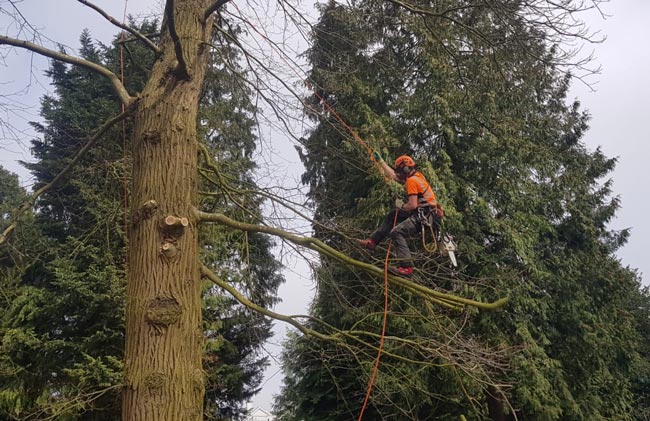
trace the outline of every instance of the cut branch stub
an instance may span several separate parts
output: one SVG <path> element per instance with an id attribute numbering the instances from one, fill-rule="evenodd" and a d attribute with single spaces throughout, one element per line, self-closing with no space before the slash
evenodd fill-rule
<path id="1" fill-rule="evenodd" d="M 180 238 L 184 234 L 185 230 L 189 225 L 189 219 L 185 217 L 180 217 L 172 215 L 168 215 L 162 219 L 161 226 L 162 236 L 165 242 L 173 242 L 169 239 L 174 240 Z"/>
<path id="2" fill-rule="evenodd" d="M 170 216 L 166 216 L 163 220 L 163 223 L 165 227 L 180 227 L 184 228 L 188 226 L 189 222 L 188 218 L 184 217 L 179 217 L 171 215 L 168 215 Z"/>
<path id="3" fill-rule="evenodd" d="M 147 201 L 143 204 L 141 208 L 143 212 L 147 212 L 151 213 L 157 209 L 158 207 L 158 203 L 154 200 L 152 199 Z"/>
<path id="4" fill-rule="evenodd" d="M 158 208 L 158 204 L 155 200 L 151 199 L 143 203 L 134 213 L 131 219 L 133 226 L 144 220 L 151 218 L 155 212 Z"/>
<path id="5" fill-rule="evenodd" d="M 176 256 L 177 255 L 179 250 L 178 249 L 174 242 L 166 241 L 161 245 L 161 246 L 160 250 L 163 255 L 168 258 L 172 258 Z"/>

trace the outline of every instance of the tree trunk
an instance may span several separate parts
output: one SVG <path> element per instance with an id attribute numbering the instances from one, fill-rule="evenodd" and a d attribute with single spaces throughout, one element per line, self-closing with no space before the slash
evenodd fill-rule
<path id="1" fill-rule="evenodd" d="M 488 406 L 489 419 L 492 421 L 513 421 L 518 418 L 516 418 L 506 409 L 504 401 L 504 397 L 502 393 L 497 390 L 495 386 L 489 386 L 485 394 Z"/>
<path id="2" fill-rule="evenodd" d="M 204 377 L 201 366 L 203 338 L 201 312 L 197 224 L 192 218 L 192 208 L 196 203 L 197 177 L 197 118 L 198 100 L 206 69 L 208 47 L 202 43 L 209 40 L 212 20 L 203 23 L 203 11 L 210 2 L 206 0 L 175 0 L 174 24 L 182 50 L 183 61 L 177 59 L 178 49 L 170 35 L 168 18 L 163 21 L 161 44 L 162 56 L 155 63 L 136 112 L 133 145 L 133 170 L 127 280 L 125 374 L 122 415 L 124 420 L 194 420 L 203 419 Z"/>

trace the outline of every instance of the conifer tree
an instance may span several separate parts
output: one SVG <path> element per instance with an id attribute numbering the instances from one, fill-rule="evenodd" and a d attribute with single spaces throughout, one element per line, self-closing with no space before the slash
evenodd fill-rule
<path id="1" fill-rule="evenodd" d="M 523 418 L 629 416 L 630 386 L 624 369 L 637 360 L 637 345 L 632 335 L 643 326 L 613 332 L 632 312 L 628 293 L 637 287 L 633 274 L 621 268 L 611 254 L 626 238 L 605 229 L 617 206 L 599 179 L 610 172 L 614 161 L 586 150 L 579 140 L 587 121 L 581 112 L 564 104 L 568 79 L 562 77 L 564 64 L 580 68 L 563 40 L 585 37 L 569 18 L 587 6 L 578 0 L 549 3 L 543 0 L 446 1 L 425 3 L 392 0 L 383 3 L 359 2 L 340 8 L 333 4 L 311 51 L 313 86 L 386 156 L 410 151 L 421 163 L 448 210 L 447 227 L 458 236 L 466 250 L 460 280 L 436 259 L 425 259 L 426 285 L 389 278 L 403 289 L 390 295 L 392 305 L 383 365 L 370 402 L 369 417 L 413 418 L 469 416 L 503 418 L 517 410 Z M 236 6 L 222 0 L 165 0 L 160 34 L 146 34 L 108 17 L 156 56 L 140 91 L 124 85 L 109 67 L 2 34 L 0 44 L 29 51 L 103 75 L 125 109 L 102 123 L 76 157 L 80 157 L 115 124 L 127 118 L 132 126 L 132 163 L 126 276 L 122 411 L 123 419 L 192 420 L 202 418 L 206 388 L 202 313 L 219 305 L 201 306 L 202 278 L 214 282 L 252 311 L 283 320 L 323 342 L 298 341 L 292 391 L 284 406 L 292 418 L 337 419 L 358 413 L 376 349 L 374 343 L 381 320 L 379 269 L 341 253 L 351 236 L 368 231 L 389 205 L 385 187 L 366 162 L 367 149 L 341 139 L 342 125 L 332 128 L 334 114 L 311 101 L 311 113 L 328 122 L 310 132 L 302 150 L 316 212 L 317 238 L 308 238 L 261 223 L 252 224 L 223 215 L 236 210 L 228 205 L 222 212 L 204 213 L 201 207 L 218 205 L 227 196 L 251 220 L 259 220 L 245 189 L 246 174 L 226 177 L 217 152 L 196 142 L 203 122 L 198 119 L 202 88 L 209 70 L 215 34 L 229 34 L 222 17 L 230 15 L 256 30 Z M 326 256 L 318 270 L 320 292 L 313 309 L 319 319 L 279 315 L 256 303 L 273 299 L 246 285 L 250 298 L 231 286 L 239 278 L 228 270 L 252 256 L 269 257 L 253 247 L 227 249 L 228 234 L 210 246 L 201 247 L 199 229 L 213 223 L 228 226 L 245 238 L 254 233 L 274 234 Z M 43 193 L 55 189 L 79 160 L 75 159 L 14 212 L 0 239 L 5 246 L 23 216 Z M 493 309 L 504 302 L 485 303 L 505 291 L 517 298 L 500 314 L 456 312 L 460 307 Z M 560 326 L 572 326 L 572 344 L 586 364 L 569 359 Z M 77 260 L 57 260 L 51 272 L 78 274 Z M 199 251 L 217 251 L 213 269 L 199 263 Z M 198 201 L 203 182 L 220 190 L 208 200 Z M 280 3 L 287 21 L 301 12 L 291 4 Z M 241 79 L 266 100 L 268 86 Z M 81 283 L 73 275 L 60 284 L 69 291 Z M 83 213 L 66 214 L 65 206 L 61 214 L 82 222 L 93 216 Z M 85 0 L 81 4 L 108 18 L 99 7 Z M 247 61 L 267 70 L 265 63 L 246 54 Z M 605 367 L 604 360 L 619 350 L 616 363 Z M 281 112 L 280 102 L 267 101 L 275 112 Z M 37 402 L 42 382 L 28 402 Z M 211 345 L 228 343 L 213 335 Z M 439 291 L 454 288 L 460 297 Z M 95 364 L 103 376 L 107 364 Z M 635 378 L 636 394 L 644 383 Z M 351 257 L 372 259 L 356 251 Z M 209 333 L 222 326 L 208 324 Z M 605 396 L 605 388 L 619 388 Z M 292 88 L 276 73 L 285 88 Z M 564 301 L 566 287 L 572 295 Z"/>
<path id="2" fill-rule="evenodd" d="M 315 86 L 326 100 L 376 148 L 392 157 L 405 153 L 412 154 L 428 176 L 446 210 L 446 228 L 456 236 L 461 248 L 459 272 L 449 272 L 432 260 L 420 255 L 421 280 L 447 289 L 460 288 L 475 296 L 507 292 L 511 300 L 503 312 L 482 312 L 470 317 L 466 334 L 489 345 L 510 350 L 505 371 L 493 370 L 490 383 L 440 367 L 425 370 L 417 365 L 401 366 L 386 358 L 377 378 L 367 418 L 445 419 L 463 414 L 471 418 L 518 419 L 631 419 L 634 415 L 631 385 L 641 339 L 635 332 L 629 304 L 638 291 L 639 281 L 613 254 L 626 240 L 628 232 L 613 232 L 606 227 L 620 204 L 611 195 L 609 176 L 616 161 L 586 148 L 581 139 L 587 127 L 588 115 L 576 103 L 567 105 L 566 93 L 571 79 L 558 65 L 560 50 L 547 42 L 544 33 L 519 13 L 528 3 L 502 2 L 466 9 L 458 2 L 443 2 L 436 11 L 446 10 L 444 17 L 362 2 L 348 7 L 330 3 L 322 8 L 309 56 Z M 364 235 L 351 227 L 363 227 L 368 234 L 393 204 L 388 190 L 365 161 L 363 148 L 337 130 L 335 121 L 323 119 L 304 142 L 305 175 L 316 209 L 317 221 L 358 238 Z M 289 341 L 284 361 L 287 379 L 277 409 L 282 419 L 339 419 L 359 414 L 373 354 L 353 360 L 299 338 Z M 339 327 L 380 311 L 381 286 L 364 282 L 348 270 L 325 260 L 318 274 L 320 286 L 312 313 Z M 457 318 L 436 318 L 417 326 L 410 320 L 412 337 L 431 337 L 432 332 L 452 331 L 463 322 Z M 393 293 L 389 327 L 392 335 L 404 324 L 403 295 Z M 317 228 L 322 237 L 339 243 L 341 235 Z M 501 20 L 496 6 L 509 7 L 512 17 Z M 480 364 L 499 364 L 494 353 Z M 378 316 L 368 316 L 378 331 L 380 327 Z M 313 98 L 312 107 L 319 108 L 319 99 Z M 391 382 L 402 382 L 402 390 Z"/>
<path id="3" fill-rule="evenodd" d="M 9 373 L 12 366 L 24 370 L 16 378 L 24 383 L 8 382 L 3 388 L 5 416 L 19 416 L 39 411 L 56 416 L 79 414 L 96 419 L 119 419 L 119 388 L 121 384 L 124 329 L 124 188 L 129 188 L 129 180 L 123 177 L 130 164 L 130 151 L 124 154 L 120 127 L 103 136 L 101 143 L 72 170 L 71 181 L 40 196 L 35 224 L 40 234 L 49 240 L 37 255 L 27 257 L 38 261 L 24 263 L 37 268 L 17 275 L 16 299 L 7 306 L 3 352 L 7 359 L 3 368 Z M 257 390 L 267 359 L 260 355 L 260 347 L 271 334 L 270 321 L 245 309 L 211 284 L 206 284 L 203 293 L 203 317 L 206 342 L 203 367 L 207 375 L 205 417 L 243 417 L 245 403 Z M 47 183 L 67 164 L 87 135 L 88 130 L 119 110 L 119 104 L 111 98 L 111 85 L 97 73 L 53 61 L 49 74 L 56 94 L 44 98 L 41 105 L 44 123 L 34 125 L 43 138 L 32 141 L 35 162 L 26 164 L 40 185 Z M 257 144 L 251 130 L 254 110 L 226 67 L 217 61 L 226 54 L 237 55 L 224 43 L 214 56 L 203 90 L 201 106 L 202 136 L 213 157 L 221 156 L 223 175 L 237 180 L 248 188 L 254 188 L 252 154 Z M 263 306 L 273 305 L 280 281 L 279 264 L 271 255 L 272 242 L 265 235 L 236 236 L 215 227 L 202 233 L 204 244 L 220 243 L 224 249 L 204 248 L 204 261 L 210 266 L 224 264 L 223 274 L 235 284 L 245 282 L 247 291 Z M 140 90 L 147 77 L 154 55 L 148 49 L 133 44 L 126 49 L 125 80 L 128 89 Z M 97 46 L 88 30 L 81 34 L 79 56 L 117 71 L 120 65 L 118 44 Z M 13 188 L 1 202 L 8 212 L 19 204 L 19 189 Z M 203 210 L 214 211 L 230 206 L 237 217 L 237 206 L 206 198 Z M 249 200 L 242 219 L 259 217 L 261 201 Z M 138 29 L 145 34 L 158 32 L 157 22 L 144 22 Z M 59 395 L 55 405 L 45 397 L 53 394 Z M 206 182 L 204 191 L 212 191 L 215 187 Z M 231 130 L 223 130 L 229 122 L 236 122 Z M 248 255 L 230 250 L 248 250 Z M 29 370 L 34 373 L 30 381 L 26 375 Z M 31 380 L 30 393 L 24 389 Z M 14 357 L 23 353 L 19 363 Z"/>

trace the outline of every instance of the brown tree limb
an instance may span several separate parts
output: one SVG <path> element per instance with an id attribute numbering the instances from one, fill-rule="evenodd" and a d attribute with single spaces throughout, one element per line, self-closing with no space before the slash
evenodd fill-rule
<path id="1" fill-rule="evenodd" d="M 293 326 L 302 333 L 326 341 L 333 342 L 353 352 L 352 347 L 343 339 L 348 339 L 377 352 L 377 346 L 361 338 L 360 336 L 368 336 L 374 339 L 379 338 L 379 334 L 361 330 L 349 331 L 342 331 L 318 319 L 308 316 L 292 315 L 292 316 L 280 314 L 254 303 L 204 265 L 201 265 L 201 275 L 229 293 L 238 301 L 249 309 L 279 321 L 285 322 Z M 420 365 L 435 366 L 447 365 L 447 363 L 433 362 L 438 357 L 443 357 L 439 353 L 435 353 L 433 349 L 427 346 L 425 342 L 421 343 L 417 341 L 394 336 L 388 336 L 384 339 L 420 350 L 423 360 L 418 360 L 406 357 L 386 350 L 382 351 L 386 356 L 401 361 Z M 333 334 L 324 334 L 309 328 L 294 319 L 305 318 L 323 325 L 334 332 Z"/>
<path id="2" fill-rule="evenodd" d="M 174 18 L 174 0 L 167 0 L 165 9 L 165 13 L 167 20 L 167 25 L 174 47 L 174 49 L 178 64 L 176 71 L 179 78 L 188 80 L 190 77 L 189 69 L 183 54 L 183 49 L 181 41 L 176 29 Z"/>
<path id="3" fill-rule="evenodd" d="M 126 118 L 132 112 L 132 107 L 128 107 L 125 111 L 106 121 L 77 153 L 64 169 L 59 172 L 52 180 L 35 191 L 16 211 L 12 216 L 12 221 L 4 230 L 0 235 L 0 245 L 4 244 L 17 226 L 19 217 L 35 205 L 36 201 L 41 195 L 59 184 L 61 181 L 71 170 L 91 147 L 96 143 L 98 139 L 108 131 L 112 126 Z"/>
<path id="4" fill-rule="evenodd" d="M 131 97 L 117 75 L 106 68 L 93 62 L 69 55 L 63 52 L 58 52 L 27 41 L 0 35 L 0 45 L 8 45 L 29 50 L 44 56 L 71 64 L 83 67 L 106 77 L 111 83 L 115 92 L 123 104 L 128 107 L 136 98 Z"/>
<path id="5" fill-rule="evenodd" d="M 201 272 L 202 276 L 208 279 L 231 294 L 238 301 L 250 309 L 277 320 L 285 322 L 293 326 L 305 335 L 310 335 L 322 340 L 337 341 L 341 339 L 337 339 L 329 335 L 325 335 L 308 328 L 295 320 L 293 316 L 289 316 L 277 313 L 263 307 L 251 301 L 237 290 L 226 282 L 205 266 L 201 264 Z"/>
<path id="6" fill-rule="evenodd" d="M 218 0 L 214 2 L 207 8 L 206 8 L 203 16 L 204 20 L 207 20 L 210 16 L 213 13 L 230 1 L 231 0 Z"/>
<path id="7" fill-rule="evenodd" d="M 280 237 L 291 242 L 318 252 L 344 264 L 354 266 L 376 277 L 383 279 L 385 275 L 382 269 L 367 263 L 356 260 L 338 251 L 319 240 L 311 237 L 303 237 L 277 228 L 261 225 L 250 224 L 234 220 L 222 214 L 216 213 L 207 213 L 195 209 L 194 216 L 198 222 L 215 222 L 239 230 L 250 232 L 260 232 Z M 509 299 L 502 298 L 494 302 L 481 302 L 433 290 L 404 278 L 388 274 L 388 279 L 394 284 L 406 289 L 426 300 L 446 305 L 457 306 L 470 306 L 485 310 L 494 310 L 504 305 Z"/>
<path id="8" fill-rule="evenodd" d="M 96 5 L 86 0 L 79 0 L 77 1 L 96 11 L 112 24 L 130 33 L 138 39 L 145 43 L 145 44 L 157 54 L 161 54 L 161 51 L 154 42 L 138 31 L 120 22 L 111 16 L 102 9 Z"/>

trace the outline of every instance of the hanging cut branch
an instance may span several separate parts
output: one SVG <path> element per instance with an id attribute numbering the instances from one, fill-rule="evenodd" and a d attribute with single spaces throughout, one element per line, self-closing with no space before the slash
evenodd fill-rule
<path id="1" fill-rule="evenodd" d="M 6 242 L 10 234 L 14 231 L 17 226 L 19 217 L 33 207 L 36 201 L 41 195 L 59 184 L 61 181 L 71 170 L 91 147 L 95 144 L 97 140 L 107 132 L 112 126 L 126 118 L 132 112 L 132 107 L 128 107 L 125 111 L 105 122 L 80 150 L 76 154 L 64 169 L 59 172 L 52 180 L 37 190 L 13 213 L 11 222 L 0 235 L 0 245 Z"/>
<path id="2" fill-rule="evenodd" d="M 293 326 L 305 335 L 310 336 L 326 341 L 332 342 L 356 355 L 362 348 L 355 348 L 349 341 L 369 350 L 378 351 L 378 346 L 362 338 L 366 336 L 375 340 L 379 338 L 379 334 L 363 330 L 341 330 L 321 320 L 310 316 L 292 315 L 285 315 L 274 312 L 255 303 L 250 300 L 204 265 L 201 265 L 201 275 L 229 293 L 238 301 L 249 309 L 279 321 L 285 322 Z M 486 352 L 494 354 L 505 351 L 483 350 L 470 346 L 459 346 L 459 350 L 470 352 L 464 358 L 471 356 L 477 362 L 482 364 L 470 364 L 465 367 L 454 355 L 455 351 L 451 351 L 451 343 L 447 340 L 436 344 L 433 338 L 411 339 L 394 336 L 385 336 L 386 340 L 397 344 L 404 349 L 410 349 L 422 358 L 417 359 L 386 350 L 382 351 L 385 356 L 403 362 L 426 366 L 458 365 L 464 370 L 472 371 L 478 369 L 482 366 L 495 366 L 499 364 L 483 356 Z M 297 321 L 296 318 L 305 318 L 321 325 L 333 333 L 327 334 L 318 332 Z M 457 342 L 458 338 L 454 337 L 452 341 Z"/>
<path id="3" fill-rule="evenodd" d="M 86 0 L 77 0 L 81 3 L 91 8 L 96 11 L 103 16 L 103 17 L 116 26 L 130 33 L 135 37 L 143 42 L 158 55 L 161 54 L 161 51 L 153 41 L 148 38 L 143 34 L 132 28 L 120 22 L 111 16 L 102 9 L 96 5 Z"/>
<path id="4" fill-rule="evenodd" d="M 344 264 L 354 266 L 372 275 L 383 279 L 385 275 L 383 270 L 370 264 L 356 260 L 338 251 L 319 240 L 311 237 L 304 237 L 276 228 L 267 226 L 250 224 L 234 220 L 222 214 L 203 212 L 195 209 L 194 214 L 198 222 L 215 222 L 239 230 L 250 232 L 260 232 L 280 237 L 334 259 Z M 485 303 L 433 290 L 398 276 L 388 275 L 389 280 L 393 283 L 408 290 L 426 300 L 452 307 L 463 306 L 470 306 L 486 310 L 493 310 L 502 306 L 508 301 L 506 297 L 493 302 Z"/>
<path id="5" fill-rule="evenodd" d="M 92 62 L 69 55 L 63 52 L 58 52 L 24 40 L 20 40 L 2 35 L 0 35 L 0 45 L 9 45 L 29 50 L 50 58 L 71 64 L 80 66 L 95 72 L 109 79 L 117 95 L 125 106 L 129 106 L 136 98 L 130 96 L 118 77 L 113 72 L 102 66 Z"/>

